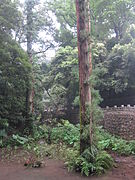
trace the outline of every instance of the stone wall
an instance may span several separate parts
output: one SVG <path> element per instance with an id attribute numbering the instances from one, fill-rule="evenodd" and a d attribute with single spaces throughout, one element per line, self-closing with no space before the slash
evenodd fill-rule
<path id="1" fill-rule="evenodd" d="M 99 124 L 103 126 L 103 128 L 110 132 L 112 134 L 117 135 L 123 138 L 128 140 L 132 140 L 135 139 L 135 106 L 132 106 L 132 107 L 129 105 L 125 106 L 123 105 L 120 107 L 115 106 L 113 107 L 107 107 L 103 109 L 104 115 L 103 121 L 102 119 L 99 123 Z M 75 109 L 73 109 L 69 112 L 65 113 L 60 113 L 56 115 L 53 111 L 53 113 L 47 112 L 49 113 L 45 112 L 44 115 L 43 119 L 48 119 L 48 113 L 50 118 L 55 117 L 59 118 L 68 119 L 71 123 L 75 124 L 79 123 L 79 108 Z M 63 110 L 62 112 L 64 112 Z"/>
<path id="2" fill-rule="evenodd" d="M 107 107 L 103 109 L 102 108 L 104 115 L 103 121 L 102 119 L 99 124 L 103 126 L 104 130 L 105 129 L 112 134 L 117 135 L 123 138 L 128 140 L 132 140 L 135 139 L 135 106 L 132 106 L 132 107 L 129 105 L 125 106 L 123 105 L 120 107 L 115 106 L 113 107 Z M 68 114 L 70 115 L 66 118 L 70 120 L 70 122 L 75 123 L 73 124 L 79 123 L 79 109 L 74 109 Z"/>
<path id="3" fill-rule="evenodd" d="M 116 106 L 112 108 L 106 107 L 107 108 L 103 109 L 104 111 L 104 118 L 101 122 L 102 127 L 111 133 L 119 136 L 123 138 L 128 140 L 132 140 L 135 139 L 135 106 L 133 107 L 132 108 L 129 104 L 128 106 L 124 106 L 118 107 Z"/>

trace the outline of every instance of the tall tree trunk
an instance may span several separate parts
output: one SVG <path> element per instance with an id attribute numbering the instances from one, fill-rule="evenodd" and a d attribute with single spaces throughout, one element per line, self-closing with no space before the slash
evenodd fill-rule
<path id="1" fill-rule="evenodd" d="M 32 0 L 27 0 L 27 51 L 29 58 L 29 60 L 32 66 L 32 47 L 33 35 L 32 31 L 33 33 L 33 26 L 32 28 L 33 22 L 33 11 L 32 13 L 33 7 Z M 34 109 L 33 101 L 34 95 L 34 91 L 33 87 L 34 85 L 33 70 L 32 73 L 32 86 L 29 92 L 29 105 L 30 113 L 33 113 Z"/>
<path id="2" fill-rule="evenodd" d="M 27 32 L 26 36 L 27 42 L 27 52 L 29 59 L 29 60 L 32 66 L 32 47 L 33 35 L 32 30 L 33 32 L 33 26 L 32 28 L 33 22 L 33 14 L 32 9 L 33 11 L 33 5 L 32 0 L 26 0 L 26 4 L 27 18 Z M 34 82 L 33 71 L 32 69 L 31 76 L 31 85 L 28 85 L 26 92 L 26 120 L 27 118 L 26 126 L 28 126 L 28 128 L 31 128 L 31 121 L 29 119 L 29 115 L 32 114 L 33 114 L 34 110 L 34 106 L 33 102 L 34 96 Z"/>
<path id="3" fill-rule="evenodd" d="M 77 24 L 78 44 L 78 48 L 79 68 L 79 74 L 80 94 L 80 153 L 82 153 L 86 148 L 91 147 L 92 143 L 92 118 L 90 110 L 92 98 L 91 100 L 91 94 L 90 81 L 89 81 L 91 73 L 92 73 L 92 63 L 91 50 L 90 31 L 91 27 L 90 20 L 89 0 L 76 0 L 76 4 Z M 89 133 L 87 137 L 88 138 L 84 138 L 84 135 L 83 135 L 85 131 L 88 126 L 89 126 Z"/>

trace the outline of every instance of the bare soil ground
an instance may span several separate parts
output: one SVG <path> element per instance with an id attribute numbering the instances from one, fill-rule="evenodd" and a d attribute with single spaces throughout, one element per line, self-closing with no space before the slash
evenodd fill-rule
<path id="1" fill-rule="evenodd" d="M 113 155 L 117 166 L 107 173 L 99 177 L 82 177 L 80 174 L 72 172 L 68 172 L 67 169 L 62 161 L 53 159 L 46 158 L 44 161 L 45 161 L 45 166 L 38 168 L 24 167 L 24 159 L 19 159 L 19 156 L 20 155 L 16 156 L 15 157 L 16 158 L 10 158 L 10 160 L 5 156 L 6 158 L 2 160 L 1 158 L 0 161 L 0 180 L 88 180 L 86 179 L 95 180 L 135 180 L 135 156 L 125 157 L 124 157 Z M 26 156 L 26 152 L 22 155 Z M 13 154 L 12 157 L 14 157 L 15 156 Z M 21 152 L 20 156 L 22 156 Z"/>

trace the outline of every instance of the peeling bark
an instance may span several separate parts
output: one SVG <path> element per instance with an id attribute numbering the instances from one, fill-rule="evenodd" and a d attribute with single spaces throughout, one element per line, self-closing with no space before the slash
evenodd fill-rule
<path id="1" fill-rule="evenodd" d="M 80 153 L 81 153 L 88 147 L 92 145 L 92 117 L 90 111 L 88 116 L 87 112 L 88 108 L 90 108 L 92 99 L 91 98 L 91 92 L 90 83 L 89 79 L 92 72 L 92 62 L 91 49 L 90 32 L 91 27 L 90 20 L 90 16 L 89 11 L 90 13 L 89 6 L 89 1 L 87 0 L 76 0 L 76 7 L 77 21 L 77 25 L 78 45 L 78 52 L 79 66 L 79 70 L 80 98 L 80 124 L 81 128 L 80 137 Z M 89 125 L 89 131 L 90 131 L 87 139 L 85 139 L 83 138 L 83 134 L 84 130 L 87 125 Z"/>

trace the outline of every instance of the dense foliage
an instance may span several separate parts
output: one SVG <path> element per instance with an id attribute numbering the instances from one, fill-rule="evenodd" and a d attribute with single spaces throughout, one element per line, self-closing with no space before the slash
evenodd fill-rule
<path id="1" fill-rule="evenodd" d="M 10 40 L 5 42 L 2 37 L 0 43 L 0 52 L 1 56 L 0 61 L 0 87 L 1 85 L 0 92 L 0 104 L 1 102 L 0 111 L 0 117 L 1 129 L 4 129 L 2 130 L 8 129 L 8 131 L 13 131 L 13 129 L 19 130 L 23 131 L 25 127 L 25 107 L 26 99 L 25 99 L 27 87 L 28 86 L 30 85 L 30 75 L 31 67 L 29 63 L 28 64 L 28 60 L 27 56 L 23 51 L 14 41 Z"/>
<path id="2" fill-rule="evenodd" d="M 4 2 L 6 1 L 1 1 L 0 4 L 0 17 L 2 20 L 0 26 L 0 32 L 1 30 L 0 39 L 0 105 L 1 103 L 0 110 L 0 137 L 6 136 L 8 134 L 13 133 L 13 131 L 18 131 L 23 132 L 26 127 L 26 122 L 25 124 L 26 119 L 25 114 L 26 116 L 26 95 L 27 87 L 30 86 L 30 78 L 31 66 L 28 61 L 28 58 L 26 54 L 22 49 L 19 44 L 16 43 L 13 39 L 12 34 L 16 29 L 17 24 L 18 22 L 19 14 L 20 14 L 15 3 L 10 2 L 12 1 Z"/>
<path id="3" fill-rule="evenodd" d="M 134 50 L 134 23 L 135 25 L 134 17 L 135 15 L 133 7 L 134 7 L 134 1 L 130 0 L 118 1 L 120 0 L 113 1 L 109 1 L 100 0 L 96 1 L 91 1 L 91 16 L 93 44 L 93 67 L 97 66 L 96 73 L 100 76 L 97 76 L 96 80 L 97 82 L 95 88 L 99 90 L 102 97 L 106 100 L 109 98 L 122 97 L 126 94 L 130 93 L 130 96 L 133 96 L 133 91 L 134 87 L 132 79 L 134 76 L 132 73 L 132 67 L 134 67 L 134 59 L 135 57 L 133 52 Z M 75 8 L 72 2 L 68 1 L 64 2 L 60 0 L 56 1 L 53 1 L 49 4 L 51 11 L 55 14 L 60 25 L 60 31 L 56 30 L 57 36 L 59 31 L 59 40 L 57 37 L 57 41 L 63 46 L 69 45 L 67 41 L 61 42 L 68 34 L 68 41 L 70 37 L 69 31 L 73 35 L 76 43 L 76 25 L 75 27 L 76 22 L 74 18 L 75 16 Z M 73 37 L 70 41 L 70 46 L 74 48 L 76 44 L 73 44 Z M 68 7 L 65 10 L 64 6 Z M 103 104 L 104 107 L 107 103 Z M 57 6 L 57 9 L 53 8 Z M 106 11 L 102 10 L 106 8 Z M 130 103 L 129 101 L 124 103 Z M 110 105 L 114 105 L 108 103 Z M 54 37 L 55 40 L 55 34 Z"/>
<path id="4" fill-rule="evenodd" d="M 67 107 L 71 108 L 74 102 L 75 98 L 78 94 L 78 68 L 77 53 L 77 49 L 75 49 L 69 46 L 68 46 L 64 48 L 60 48 L 55 57 L 51 63 L 45 70 L 43 65 L 42 67 L 44 71 L 44 82 L 43 82 L 46 93 L 46 97 L 45 98 L 47 101 L 47 98 L 51 107 L 58 109 L 62 107 Z"/>

